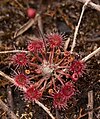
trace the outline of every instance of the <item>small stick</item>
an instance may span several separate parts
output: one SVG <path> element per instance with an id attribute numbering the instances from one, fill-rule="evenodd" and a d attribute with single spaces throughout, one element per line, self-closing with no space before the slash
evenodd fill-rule
<path id="1" fill-rule="evenodd" d="M 19 50 L 12 50 L 10 51 L 0 51 L 0 54 L 13 53 L 29 53 L 29 51 Z"/>
<path id="2" fill-rule="evenodd" d="M 46 107 L 41 103 L 37 100 L 35 100 L 36 105 L 37 104 L 45 110 L 49 115 L 52 119 L 56 119 L 55 118 L 50 112 L 48 108 Z"/>
<path id="3" fill-rule="evenodd" d="M 83 62 L 85 62 L 93 56 L 100 51 L 100 47 L 94 51 L 87 56 L 82 59 Z"/>
<path id="4" fill-rule="evenodd" d="M 70 38 L 68 38 L 65 42 L 64 47 L 65 52 L 66 51 L 68 47 L 70 40 Z"/>
<path id="5" fill-rule="evenodd" d="M 71 49 L 71 53 L 72 53 L 76 44 L 76 39 L 79 28 L 83 15 L 87 5 L 90 1 L 91 0 L 87 0 L 84 4 L 82 8 L 82 11 L 77 25 L 75 29 L 73 41 Z"/>
<path id="6" fill-rule="evenodd" d="M 47 52 L 47 48 L 45 39 L 43 29 L 42 19 L 40 15 L 39 15 L 37 20 L 38 22 L 38 26 L 40 34 L 41 38 L 42 37 L 44 44 L 46 52 Z"/>
<path id="7" fill-rule="evenodd" d="M 14 38 L 15 38 L 21 35 L 26 31 L 33 25 L 35 24 L 39 15 L 38 13 L 33 20 L 33 18 L 32 18 L 22 26 L 14 33 Z"/>
<path id="8" fill-rule="evenodd" d="M 9 80 L 11 83 L 15 84 L 15 83 L 14 79 L 10 77 L 1 71 L 0 70 L 0 75 L 5 78 Z"/>
<path id="9" fill-rule="evenodd" d="M 88 92 L 88 107 L 89 109 L 93 109 L 93 90 L 92 90 Z M 93 111 L 89 111 L 88 114 L 88 119 L 93 119 Z"/>
<path id="10" fill-rule="evenodd" d="M 56 119 L 55 118 L 50 112 L 49 109 L 42 104 L 42 103 L 37 100 L 35 100 L 36 105 L 37 104 L 45 110 L 52 119 Z M 0 75 L 7 79 L 12 83 L 16 85 L 14 79 L 10 77 L 6 74 L 1 71 L 0 70 Z M 19 87 L 22 91 L 26 92 L 27 89 L 24 87 Z M 15 117 L 14 119 L 16 119 Z"/>
<path id="11" fill-rule="evenodd" d="M 81 107 L 78 118 L 76 119 L 81 119 L 83 117 L 87 115 L 87 113 L 83 114 L 82 113 L 83 109 Z"/>
<path id="12" fill-rule="evenodd" d="M 0 99 L 0 106 L 6 113 L 7 111 L 7 113 L 10 118 L 11 119 L 18 119 L 17 116 L 12 112 L 14 111 L 11 111 L 9 107 Z"/>
<path id="13" fill-rule="evenodd" d="M 85 116 L 91 111 L 95 111 L 100 109 L 100 105 L 99 107 L 89 110 L 87 110 L 89 111 L 83 114 L 81 114 L 82 112 L 82 107 L 80 110 L 79 115 L 77 119 L 80 119 Z"/>
<path id="14" fill-rule="evenodd" d="M 13 99 L 11 87 L 8 85 L 7 88 L 7 101 L 10 109 L 13 111 L 14 107 L 13 103 Z"/>
<path id="15" fill-rule="evenodd" d="M 86 39 L 86 42 L 100 42 L 100 37 L 98 37 L 94 39 Z"/>
<path id="16" fill-rule="evenodd" d="M 100 12 L 100 5 L 98 5 L 94 3 L 91 1 L 87 4 L 90 6 L 90 7 Z M 84 3 L 88 0 L 76 0 L 83 3 Z"/>
<path id="17" fill-rule="evenodd" d="M 43 28 L 42 19 L 40 15 L 39 15 L 37 20 L 38 22 L 38 26 L 40 31 L 43 36 L 44 32 L 43 34 Z"/>

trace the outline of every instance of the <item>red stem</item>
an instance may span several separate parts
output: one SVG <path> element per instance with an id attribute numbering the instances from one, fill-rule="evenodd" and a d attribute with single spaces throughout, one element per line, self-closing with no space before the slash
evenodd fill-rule
<path id="1" fill-rule="evenodd" d="M 50 64 L 54 63 L 53 62 L 54 54 L 54 47 L 53 47 L 50 52 L 49 59 Z"/>
<path id="2" fill-rule="evenodd" d="M 70 76 L 71 78 L 70 74 L 68 74 L 64 72 L 61 70 L 57 71 L 56 72 L 63 75 L 64 75 L 69 78 Z"/>
<path id="3" fill-rule="evenodd" d="M 59 65 L 64 61 L 65 57 L 59 61 L 56 65 Z"/>
<path id="4" fill-rule="evenodd" d="M 41 59 L 37 53 L 34 53 L 34 56 L 42 63 L 43 62 L 42 57 Z"/>
<path id="5" fill-rule="evenodd" d="M 55 81 L 54 77 L 52 77 L 52 81 L 54 88 L 55 92 L 57 92 L 56 88 Z"/>
<path id="6" fill-rule="evenodd" d="M 57 75 L 56 73 L 54 74 L 56 78 L 57 78 L 60 82 L 64 87 L 64 84 L 62 78 L 61 79 L 60 75 Z"/>

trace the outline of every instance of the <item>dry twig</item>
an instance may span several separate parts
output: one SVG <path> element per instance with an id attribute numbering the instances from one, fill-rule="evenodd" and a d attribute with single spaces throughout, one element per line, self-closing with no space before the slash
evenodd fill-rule
<path id="1" fill-rule="evenodd" d="M 100 109 L 100 105 L 99 107 L 93 109 L 89 109 L 86 113 L 82 114 L 83 109 L 81 107 L 78 118 L 76 119 L 80 119 L 85 116 L 91 111 L 95 111 Z"/>
<path id="2" fill-rule="evenodd" d="M 15 84 L 15 80 L 14 82 L 13 78 L 10 77 L 4 73 L 5 72 L 0 71 L 0 75 L 5 78 L 9 80 L 11 83 Z"/>
<path id="3" fill-rule="evenodd" d="M 87 5 L 90 1 L 91 0 L 87 0 L 84 5 L 83 5 L 81 14 L 79 19 L 78 24 L 75 29 L 73 41 L 71 49 L 71 53 L 72 53 L 76 44 L 76 39 L 79 28 L 83 15 Z"/>
<path id="4" fill-rule="evenodd" d="M 0 51 L 0 54 L 4 54 L 11 53 L 29 53 L 29 51 L 19 50 L 13 50 L 9 51 Z"/>
<path id="5" fill-rule="evenodd" d="M 88 60 L 97 53 L 100 52 L 100 47 L 94 51 L 87 56 L 82 59 L 82 61 L 86 62 Z"/>
<path id="6" fill-rule="evenodd" d="M 46 107 L 41 103 L 37 100 L 35 100 L 36 105 L 37 104 L 45 110 L 49 115 L 52 119 L 56 119 L 55 118 L 50 112 L 48 108 Z"/>
<path id="7" fill-rule="evenodd" d="M 37 20 L 38 22 L 38 26 L 40 33 L 41 38 L 42 37 L 45 47 L 46 51 L 47 49 L 45 39 L 43 29 L 42 19 L 40 15 L 39 15 Z"/>
<path id="8" fill-rule="evenodd" d="M 6 112 L 7 112 L 8 115 L 10 119 L 18 119 L 17 116 L 12 112 L 14 111 L 11 111 L 9 107 L 0 99 L 0 107 Z"/>
<path id="9" fill-rule="evenodd" d="M 89 109 L 93 109 L 93 90 L 92 90 L 88 92 L 88 107 Z M 88 119 L 93 119 L 93 111 L 89 111 L 88 114 Z"/>
<path id="10" fill-rule="evenodd" d="M 33 18 L 31 19 L 26 23 L 22 26 L 20 27 L 22 28 L 20 28 L 15 32 L 14 37 L 15 38 L 21 35 L 26 31 L 34 24 L 35 24 L 39 15 L 38 13 L 33 20 Z"/>
<path id="11" fill-rule="evenodd" d="M 13 102 L 12 90 L 10 86 L 8 84 L 7 87 L 7 100 L 9 108 L 13 111 L 14 107 Z"/>
<path id="12" fill-rule="evenodd" d="M 42 19 L 40 15 L 38 17 L 38 21 L 37 19 L 38 23 L 38 27 L 42 35 L 45 34 L 43 32 L 43 28 Z"/>
<path id="13" fill-rule="evenodd" d="M 87 113 L 83 114 L 82 113 L 83 109 L 81 107 L 78 118 L 76 119 L 81 119 L 83 117 L 87 115 Z"/>
<path id="14" fill-rule="evenodd" d="M 100 12 L 100 5 L 98 5 L 90 1 L 88 4 L 90 7 Z M 88 0 L 76 0 L 83 3 L 84 3 Z"/>
<path id="15" fill-rule="evenodd" d="M 68 47 L 70 40 L 70 38 L 68 38 L 65 42 L 64 47 L 65 52 L 66 51 Z"/>

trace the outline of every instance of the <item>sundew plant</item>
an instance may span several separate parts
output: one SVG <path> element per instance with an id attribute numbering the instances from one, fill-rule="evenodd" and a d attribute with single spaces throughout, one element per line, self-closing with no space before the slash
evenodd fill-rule
<path id="1" fill-rule="evenodd" d="M 90 0 L 87 0 L 85 4 L 83 6 L 82 10 L 78 24 L 75 29 L 74 37 L 72 42 L 71 51 L 67 50 L 67 47 L 69 43 L 69 39 L 68 38 L 67 40 L 65 35 L 61 33 L 55 32 L 47 34 L 43 34 L 43 32 L 39 26 L 38 25 L 40 31 L 41 37 L 33 37 L 27 44 L 27 48 L 23 50 L 8 51 L 0 52 L 1 53 L 15 53 L 8 59 L 10 59 L 9 63 L 13 68 L 12 67 L 13 75 L 12 73 L 10 77 L 1 71 L 0 70 L 0 75 L 8 79 L 15 87 L 23 92 L 23 95 L 24 99 L 38 104 L 40 106 L 47 112 L 52 119 L 55 119 L 47 107 L 46 107 L 41 103 L 44 98 L 50 100 L 53 107 L 58 110 L 66 109 L 69 107 L 69 103 L 73 103 L 73 101 L 71 101 L 79 92 L 77 85 L 76 85 L 79 80 L 83 79 L 79 77 L 84 77 L 84 73 L 86 72 L 86 61 L 98 52 L 100 51 L 100 47 L 98 48 L 83 59 L 81 55 L 80 56 L 77 52 L 73 51 L 76 43 L 76 39 L 78 31 L 84 11 L 89 1 Z M 30 19 L 31 22 L 26 23 L 22 28 L 23 29 L 24 28 L 24 30 L 23 31 L 19 30 L 19 33 L 18 32 L 14 34 L 14 37 L 17 37 L 18 34 L 21 35 L 21 33 L 25 32 L 28 29 L 34 24 L 34 22 L 38 21 L 39 15 L 33 8 L 29 8 L 27 11 L 27 15 Z M 27 26 L 27 29 L 23 27 Z"/>

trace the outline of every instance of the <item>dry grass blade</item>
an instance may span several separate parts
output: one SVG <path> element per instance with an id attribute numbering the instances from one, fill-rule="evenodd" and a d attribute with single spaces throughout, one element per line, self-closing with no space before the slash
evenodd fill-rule
<path id="1" fill-rule="evenodd" d="M 22 26 L 21 27 L 21 28 L 16 31 L 14 35 L 14 39 L 15 38 L 21 35 L 26 31 L 34 24 L 35 24 L 37 20 L 38 15 L 38 13 L 34 19 L 31 19 L 26 23 Z"/>
<path id="2" fill-rule="evenodd" d="M 64 47 L 65 52 L 66 51 L 68 47 L 70 40 L 70 38 L 68 38 L 65 42 Z"/>
<path id="3" fill-rule="evenodd" d="M 76 44 L 76 39 L 78 32 L 81 21 L 85 10 L 87 5 L 90 1 L 91 0 L 87 0 L 84 4 L 82 8 L 82 11 L 77 25 L 75 29 L 73 41 L 71 49 L 71 53 L 72 53 Z"/>
<path id="4" fill-rule="evenodd" d="M 86 62 L 88 60 L 97 53 L 100 52 L 100 47 L 94 51 L 87 56 L 82 59 L 82 61 Z"/>
<path id="5" fill-rule="evenodd" d="M 11 53 L 29 53 L 29 51 L 19 50 L 13 50 L 9 51 L 0 51 L 0 54 L 4 54 Z"/>
<path id="6" fill-rule="evenodd" d="M 38 26 L 40 31 L 43 36 L 44 32 L 43 34 L 43 28 L 42 19 L 40 15 L 38 17 Z"/>
<path id="7" fill-rule="evenodd" d="M 45 110 L 52 119 L 56 119 L 55 118 L 51 113 L 47 107 L 46 107 L 41 103 L 37 100 L 34 102 L 37 104 Z"/>

